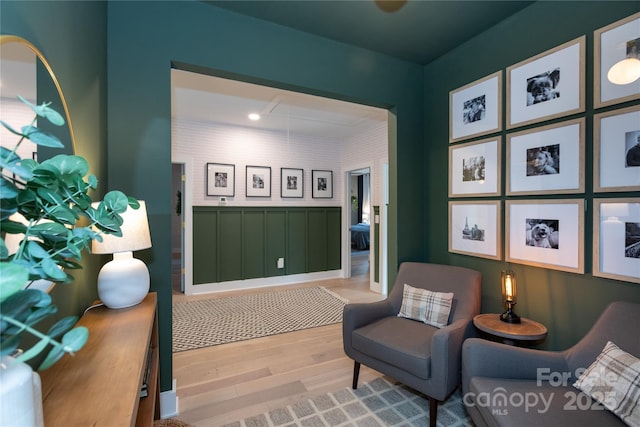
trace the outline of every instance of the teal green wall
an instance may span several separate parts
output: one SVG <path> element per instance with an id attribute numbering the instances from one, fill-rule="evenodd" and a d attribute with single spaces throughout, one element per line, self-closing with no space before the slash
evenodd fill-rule
<path id="1" fill-rule="evenodd" d="M 308 273 L 341 269 L 341 207 L 229 207 L 195 206 L 193 212 L 193 285 Z M 278 258 L 284 258 L 285 266 L 281 269 L 276 268 Z"/>
<path id="2" fill-rule="evenodd" d="M 76 152 L 86 158 L 91 166 L 91 171 L 100 181 L 99 192 L 92 195 L 96 200 L 101 199 L 106 189 L 106 148 L 107 144 L 106 131 L 106 4 L 102 2 L 4 1 L 0 1 L 0 33 L 19 36 L 31 42 L 47 59 L 55 73 L 67 101 L 77 143 Z M 99 270 L 106 259 L 100 256 L 85 254 L 82 261 L 84 269 L 74 271 L 75 283 L 67 285 L 57 285 L 52 294 L 55 303 L 59 308 L 56 319 L 70 314 L 79 315 L 97 298 L 96 282 Z"/>
<path id="3" fill-rule="evenodd" d="M 462 86 L 582 35 L 587 35 L 586 56 L 586 113 L 573 116 L 587 118 L 586 144 L 586 197 L 588 209 L 585 219 L 585 250 L 586 272 L 582 275 L 515 264 L 510 264 L 518 277 L 518 296 L 517 313 L 544 323 L 550 329 L 544 348 L 563 349 L 573 344 L 588 330 L 607 304 L 614 300 L 640 301 L 640 285 L 626 282 L 595 278 L 592 274 L 592 209 L 593 125 L 593 31 L 640 10 L 640 2 L 537 2 L 425 67 L 425 128 L 425 197 L 428 206 L 425 217 L 425 240 L 430 261 L 470 267 L 483 272 L 483 312 L 497 312 L 502 310 L 500 291 L 500 272 L 507 263 L 448 253 L 447 238 L 448 223 L 447 186 L 442 184 L 442 178 L 447 175 L 448 151 L 448 114 L 449 92 Z M 620 198 L 631 193 L 616 193 Z"/>
<path id="4" fill-rule="evenodd" d="M 390 271 L 395 272 L 396 261 L 425 258 L 422 237 L 424 202 L 417 194 L 423 194 L 422 165 L 419 159 L 423 158 L 422 67 L 219 9 L 201 2 L 108 2 L 108 148 L 109 187 L 119 188 L 147 202 L 153 245 L 146 256 L 151 275 L 151 288 L 159 293 L 159 317 L 161 356 L 161 389 L 171 389 L 171 246 L 170 242 L 171 188 L 171 137 L 170 70 L 172 63 L 184 68 L 205 70 L 213 74 L 392 109 L 397 116 L 397 133 L 392 136 L 389 151 L 391 197 L 390 204 Z"/>

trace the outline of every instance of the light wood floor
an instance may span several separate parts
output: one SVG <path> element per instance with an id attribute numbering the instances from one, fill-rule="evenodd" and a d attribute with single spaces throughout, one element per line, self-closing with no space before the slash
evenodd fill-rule
<path id="1" fill-rule="evenodd" d="M 342 346 L 342 335 L 341 324 L 327 326 L 177 353 L 173 355 L 173 373 L 177 383 L 177 393 L 179 400 L 179 419 L 199 427 L 214 427 L 291 404 L 303 399 L 351 386 L 353 361 L 345 355 Z M 292 285 L 298 287 L 324 286 L 352 302 L 368 302 L 382 299 L 381 295 L 369 291 L 369 278 L 367 253 L 353 259 L 352 279 L 336 279 Z M 359 382 L 366 382 L 382 375 L 362 365 Z M 217 298 L 249 291 L 190 297 L 174 293 L 174 301 L 192 298 Z M 279 288 L 266 288 L 255 292 L 268 292 Z"/>

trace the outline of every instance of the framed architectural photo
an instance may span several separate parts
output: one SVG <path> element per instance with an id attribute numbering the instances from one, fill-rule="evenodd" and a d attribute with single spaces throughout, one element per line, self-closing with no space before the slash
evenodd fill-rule
<path id="1" fill-rule="evenodd" d="M 450 142 L 455 142 L 463 139 L 500 131 L 502 126 L 502 110 L 501 106 L 502 94 L 502 70 L 450 92 Z"/>
<path id="2" fill-rule="evenodd" d="M 501 138 L 497 137 L 469 143 L 449 146 L 449 197 L 488 196 L 499 196 L 501 192 Z"/>
<path id="3" fill-rule="evenodd" d="M 628 57 L 634 57 L 640 60 L 640 12 L 594 31 L 594 107 L 598 108 L 640 98 L 640 79 L 626 84 L 613 84 L 608 77 L 608 73 L 612 66 Z"/>
<path id="4" fill-rule="evenodd" d="M 552 125 L 532 129 L 508 135 L 506 149 L 506 195 L 545 194 L 560 194 L 581 193 L 585 191 L 584 173 L 585 155 L 585 119 L 581 118 Z"/>
<path id="5" fill-rule="evenodd" d="M 449 252 L 475 256 L 497 260 L 501 260 L 501 201 L 449 201 L 449 235 L 448 248 Z"/>
<path id="6" fill-rule="evenodd" d="M 326 170 L 312 170 L 312 198 L 333 198 L 333 180 L 332 171 Z"/>
<path id="7" fill-rule="evenodd" d="M 232 197 L 235 193 L 235 164 L 206 163 L 206 186 L 207 196 L 227 196 Z"/>
<path id="8" fill-rule="evenodd" d="M 593 225 L 594 239 L 593 264 L 593 275 L 595 276 L 640 283 L 640 198 L 622 198 L 617 199 L 594 199 L 594 221 Z"/>
<path id="9" fill-rule="evenodd" d="M 304 173 L 303 169 L 285 168 L 281 168 L 281 198 L 303 198 L 304 180 Z"/>
<path id="10" fill-rule="evenodd" d="M 509 237 L 505 239 L 505 261 L 546 268 L 584 274 L 584 199 L 579 199 L 566 200 L 507 200 L 505 211 L 505 235 Z"/>
<path id="11" fill-rule="evenodd" d="M 594 115 L 594 192 L 633 191 L 640 191 L 640 105 Z"/>
<path id="12" fill-rule="evenodd" d="M 246 197 L 271 197 L 271 167 L 255 166 L 246 166 Z"/>
<path id="13" fill-rule="evenodd" d="M 507 128 L 512 128 L 585 111 L 585 35 L 507 68 Z"/>

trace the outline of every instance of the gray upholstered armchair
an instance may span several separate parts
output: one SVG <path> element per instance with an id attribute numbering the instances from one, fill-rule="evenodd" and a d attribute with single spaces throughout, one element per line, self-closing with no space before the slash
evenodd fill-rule
<path id="1" fill-rule="evenodd" d="M 625 302 L 614 302 L 608 306 L 587 334 L 575 346 L 563 351 L 546 351 L 509 346 L 476 338 L 468 339 L 463 346 L 463 371 L 462 378 L 463 400 L 472 419 L 477 427 L 496 426 L 626 426 L 622 420 L 573 385 L 585 369 L 596 360 L 605 361 L 610 357 L 598 358 L 609 340 L 625 352 L 636 357 L 640 357 L 640 340 L 638 330 L 640 323 L 640 304 Z M 607 381 L 617 381 L 618 374 L 600 374 L 597 368 L 593 383 L 602 381 L 597 392 L 622 403 L 623 392 L 606 392 Z M 624 387 L 631 396 L 624 406 L 635 411 L 638 406 L 638 392 L 625 385 Z M 615 369 L 619 369 L 625 364 L 615 363 Z M 636 375 L 635 386 L 638 380 Z"/>
<path id="2" fill-rule="evenodd" d="M 343 317 L 343 340 L 345 353 L 354 360 L 353 389 L 357 388 L 360 364 L 364 364 L 428 396 L 430 403 L 430 426 L 436 426 L 437 402 L 445 400 L 460 382 L 461 368 L 461 350 L 463 341 L 473 332 L 472 319 L 481 309 L 481 273 L 462 267 L 434 264 L 407 262 L 401 264 L 394 286 L 385 300 L 373 303 L 346 304 Z M 439 328 L 417 321 L 397 316 L 402 306 L 404 284 L 436 292 L 448 293 L 453 291 L 453 298 L 447 326 Z"/>

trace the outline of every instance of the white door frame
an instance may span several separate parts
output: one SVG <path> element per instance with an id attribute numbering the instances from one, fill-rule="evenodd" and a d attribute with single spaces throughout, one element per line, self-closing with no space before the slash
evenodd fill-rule
<path id="1" fill-rule="evenodd" d="M 183 262 L 184 291 L 185 295 L 191 295 L 194 293 L 193 282 L 193 229 L 192 206 L 193 200 L 192 196 L 193 188 L 193 159 L 186 156 L 177 155 L 172 158 L 172 163 L 183 165 L 184 181 L 184 188 L 182 206 L 184 224 L 183 229 L 182 251 L 184 263 Z"/>

